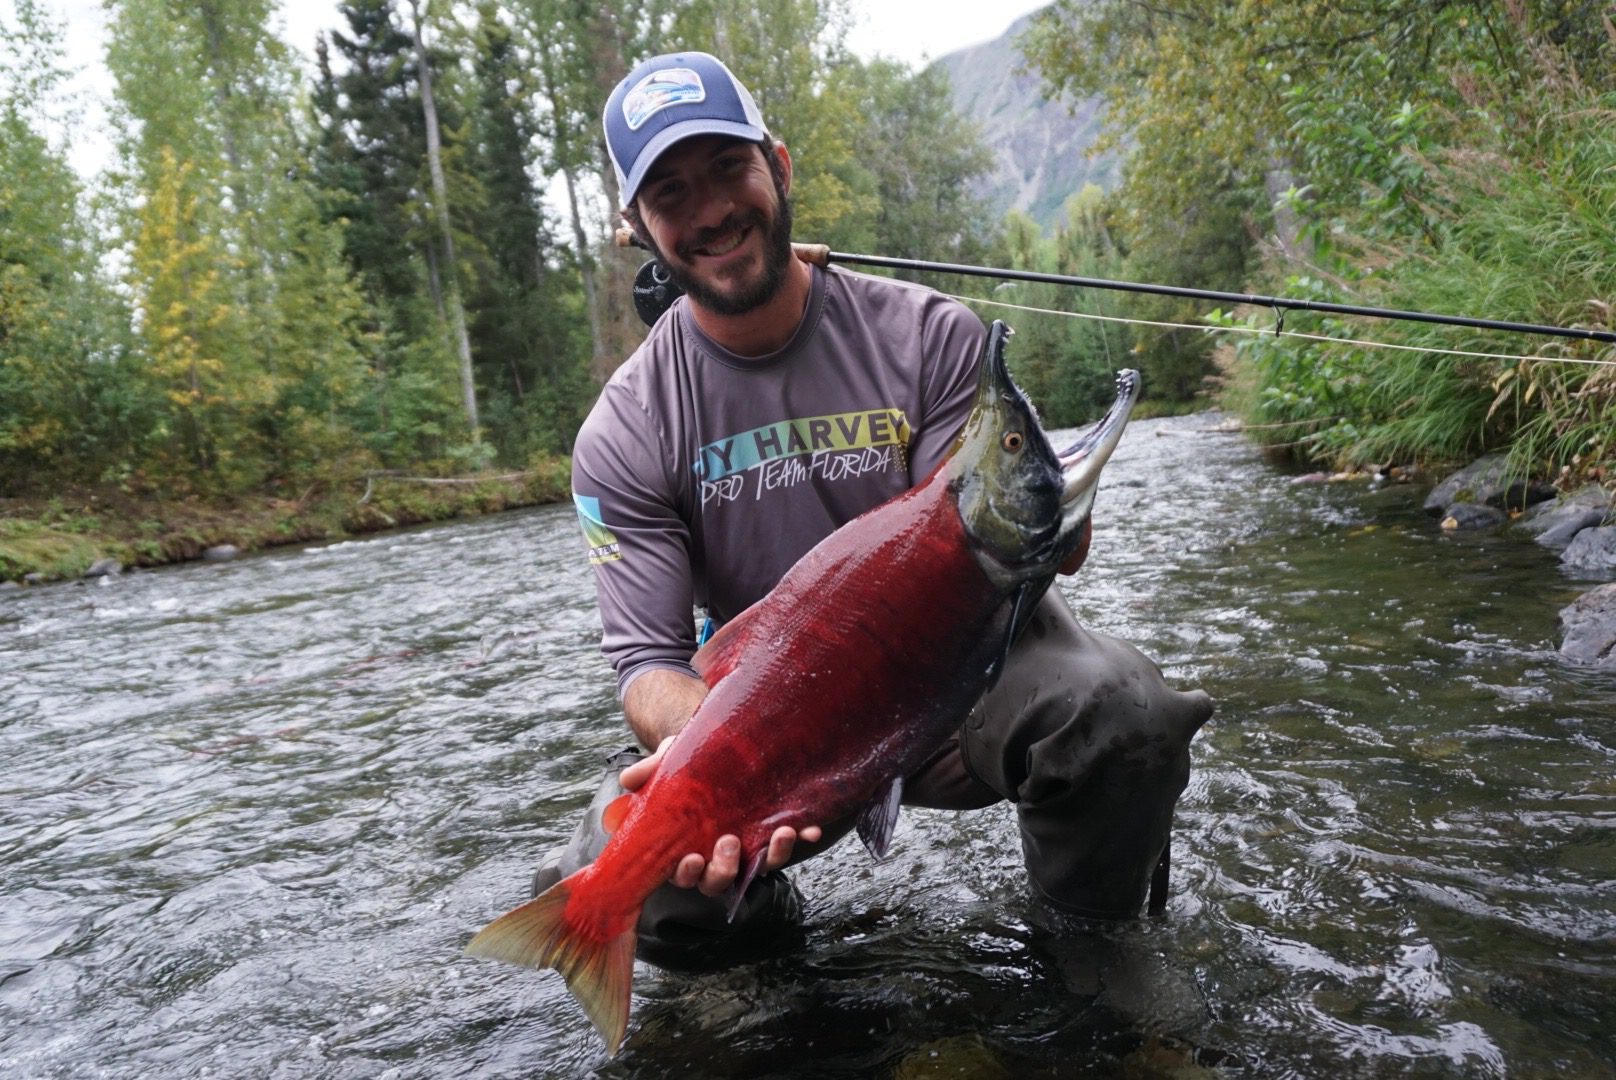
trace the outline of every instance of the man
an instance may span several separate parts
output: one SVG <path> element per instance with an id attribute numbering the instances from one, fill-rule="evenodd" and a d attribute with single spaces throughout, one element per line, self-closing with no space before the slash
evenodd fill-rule
<path id="1" fill-rule="evenodd" d="M 693 605 L 721 625 L 765 594 L 800 556 L 843 522 L 920 481 L 947 455 L 971 407 L 985 328 L 972 311 L 928 289 L 801 262 L 790 250 L 792 161 L 786 146 L 770 137 L 748 91 L 712 56 L 689 51 L 646 60 L 620 83 L 605 108 L 604 127 L 628 221 L 685 292 L 606 386 L 575 442 L 573 488 L 595 568 L 605 653 L 616 669 L 625 718 L 642 748 L 622 755 L 560 862 L 535 874 L 535 891 L 593 859 L 605 841 L 597 820 L 606 801 L 645 783 L 706 692 L 688 662 L 696 647 Z M 1002 678 L 960 729 L 904 785 L 905 803 L 970 810 L 1008 799 L 1017 804 L 1034 895 L 1058 912 L 1112 918 L 1136 915 L 1166 844 L 1173 807 L 1188 778 L 1190 739 L 1212 710 L 1206 695 L 1170 690 L 1155 665 L 1125 643 L 1084 631 L 1052 588 L 1014 648 Z M 794 922 L 801 904 L 783 874 L 765 873 L 749 888 L 734 924 L 719 897 L 738 877 L 740 844 L 730 835 L 681 859 L 672 881 L 649 900 L 640 924 L 642 957 L 691 942 L 730 944 L 754 931 Z M 772 872 L 835 841 L 851 822 L 775 832 L 763 868 Z"/>

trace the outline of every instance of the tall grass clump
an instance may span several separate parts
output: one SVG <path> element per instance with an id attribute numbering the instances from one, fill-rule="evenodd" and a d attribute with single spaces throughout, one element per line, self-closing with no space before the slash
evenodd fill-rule
<path id="1" fill-rule="evenodd" d="M 1616 329 L 1616 94 L 1598 94 L 1572 82 L 1504 103 L 1476 100 L 1467 116 L 1444 126 L 1442 147 L 1410 139 L 1397 150 L 1422 181 L 1412 201 L 1419 209 L 1419 227 L 1387 228 L 1388 216 L 1365 213 L 1335 232 L 1342 271 L 1331 285 L 1315 279 L 1292 279 L 1288 286 L 1322 297 L 1389 307 L 1609 330 Z M 1513 335 L 1420 323 L 1369 322 L 1292 316 L 1286 326 L 1334 338 L 1370 338 L 1406 348 L 1384 349 L 1256 337 L 1235 344 L 1247 379 L 1242 411 L 1267 441 L 1293 446 L 1301 457 L 1340 465 L 1396 461 L 1454 461 L 1486 450 L 1509 449 L 1516 472 L 1600 480 L 1611 478 L 1616 440 L 1616 348 L 1608 344 Z M 1500 360 L 1419 351 L 1437 348 L 1525 357 Z"/>

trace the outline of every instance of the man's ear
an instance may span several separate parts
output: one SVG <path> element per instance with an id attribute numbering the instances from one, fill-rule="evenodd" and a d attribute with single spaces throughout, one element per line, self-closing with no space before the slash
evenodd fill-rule
<path id="1" fill-rule="evenodd" d="M 780 162 L 782 173 L 782 187 L 785 193 L 790 194 L 793 173 L 791 156 L 787 147 L 783 142 L 776 140 L 773 146 L 772 151 Z"/>

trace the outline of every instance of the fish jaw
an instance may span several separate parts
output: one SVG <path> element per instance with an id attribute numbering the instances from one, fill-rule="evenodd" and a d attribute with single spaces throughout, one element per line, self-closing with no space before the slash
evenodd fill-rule
<path id="1" fill-rule="evenodd" d="M 1034 408 L 1010 376 L 1004 353 L 1012 331 L 1001 322 L 994 321 L 984 348 L 976 400 L 949 466 L 961 516 L 988 575 L 1003 586 L 1051 575 L 1082 543 L 1101 472 L 1121 438 L 1141 389 L 1139 374 L 1133 370 L 1119 371 L 1117 396 L 1107 413 L 1069 448 L 1057 454 L 1039 424 Z"/>
<path id="2" fill-rule="evenodd" d="M 1141 393 L 1142 382 L 1138 371 L 1126 369 L 1117 372 L 1117 395 L 1104 416 L 1092 426 L 1081 433 L 1077 441 L 1057 455 L 1062 475 L 1062 535 L 1078 532 L 1091 513 L 1101 472 L 1117 446 Z"/>

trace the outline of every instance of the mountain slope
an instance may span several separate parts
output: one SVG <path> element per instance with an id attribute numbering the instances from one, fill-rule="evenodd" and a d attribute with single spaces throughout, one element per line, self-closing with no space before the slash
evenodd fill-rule
<path id="1" fill-rule="evenodd" d="M 984 140 L 997 162 L 977 189 L 998 215 L 1018 208 L 1048 228 L 1062 219 L 1065 200 L 1091 182 L 1108 190 L 1116 186 L 1121 158 L 1114 152 L 1091 158 L 1085 152 L 1100 136 L 1101 106 L 1097 98 L 1084 100 L 1072 111 L 1065 102 L 1050 102 L 1043 97 L 1041 81 L 1035 73 L 1017 74 L 1025 62 L 1015 42 L 1034 16 L 1030 14 L 1018 20 L 997 40 L 946 54 L 933 62 L 948 71 L 956 110 L 980 124 Z"/>

